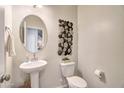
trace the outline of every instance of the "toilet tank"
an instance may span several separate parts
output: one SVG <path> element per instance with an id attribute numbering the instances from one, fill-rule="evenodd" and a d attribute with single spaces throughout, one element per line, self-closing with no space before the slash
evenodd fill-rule
<path id="1" fill-rule="evenodd" d="M 61 62 L 60 64 L 62 73 L 64 77 L 74 76 L 72 75 L 74 75 L 75 63 L 76 62 Z"/>

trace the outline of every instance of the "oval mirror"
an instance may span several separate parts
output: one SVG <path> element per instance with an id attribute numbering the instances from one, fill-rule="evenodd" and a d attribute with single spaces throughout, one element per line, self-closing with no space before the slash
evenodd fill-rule
<path id="1" fill-rule="evenodd" d="M 46 27 L 44 23 L 40 18 L 40 17 L 33 15 L 29 15 L 25 17 L 22 21 L 20 27 L 20 39 L 23 45 L 26 49 L 27 50 L 32 53 L 35 53 L 41 50 L 45 47 L 47 40 L 47 34 Z"/>

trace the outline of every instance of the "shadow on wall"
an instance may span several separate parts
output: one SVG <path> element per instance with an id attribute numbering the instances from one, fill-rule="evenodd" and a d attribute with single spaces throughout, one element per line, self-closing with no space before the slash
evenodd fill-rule
<path id="1" fill-rule="evenodd" d="M 103 74 L 101 79 L 100 80 L 101 82 L 106 83 L 106 78 L 105 74 Z"/>

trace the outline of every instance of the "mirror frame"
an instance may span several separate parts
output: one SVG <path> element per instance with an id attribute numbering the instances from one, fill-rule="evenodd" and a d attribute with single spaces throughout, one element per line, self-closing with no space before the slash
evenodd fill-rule
<path id="1" fill-rule="evenodd" d="M 41 52 L 46 46 L 48 41 L 48 35 L 46 26 L 45 22 L 41 19 L 42 18 L 38 16 L 33 14 L 28 14 L 30 15 L 27 15 L 23 17 L 21 22 L 19 26 L 19 35 L 20 41 L 25 50 L 29 53 L 34 54 Z M 26 48 L 27 47 L 22 44 L 21 35 L 20 37 L 21 34 L 20 33 L 21 25 L 26 17 L 28 17 L 29 16 L 34 16 L 38 17 L 43 24 L 43 27 L 42 28 L 44 32 L 43 31 L 44 35 L 44 43 L 45 41 L 43 48 L 42 49 L 35 52 L 32 52 Z"/>

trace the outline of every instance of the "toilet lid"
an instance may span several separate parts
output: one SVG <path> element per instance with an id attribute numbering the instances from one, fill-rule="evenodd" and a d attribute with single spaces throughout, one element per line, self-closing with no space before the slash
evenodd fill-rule
<path id="1" fill-rule="evenodd" d="M 73 77 L 68 77 L 67 79 L 71 84 L 80 88 L 83 88 L 87 86 L 87 83 L 84 79 L 77 76 L 71 76 Z"/>

